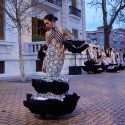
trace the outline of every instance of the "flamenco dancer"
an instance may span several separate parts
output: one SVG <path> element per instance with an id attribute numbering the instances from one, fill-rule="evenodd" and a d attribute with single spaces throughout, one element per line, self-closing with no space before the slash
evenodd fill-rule
<path id="1" fill-rule="evenodd" d="M 37 94 L 27 94 L 27 100 L 24 100 L 24 106 L 25 106 L 33 113 L 47 116 L 48 115 L 57 115 L 55 116 L 64 115 L 70 113 L 74 110 L 80 97 L 75 93 L 71 94 L 68 93 L 69 87 L 68 83 L 68 79 L 60 75 L 60 73 L 64 63 L 64 57 L 65 57 L 64 53 L 65 49 L 63 40 L 64 41 L 66 37 L 71 40 L 75 40 L 75 38 L 66 28 L 60 27 L 60 28 L 55 25 L 55 23 L 58 19 L 58 18 L 51 14 L 49 14 L 44 17 L 44 24 L 45 24 L 48 31 L 46 32 L 45 37 L 47 49 L 45 58 L 44 59 L 43 64 L 42 71 L 45 72 L 41 77 L 41 79 L 32 79 L 32 85 L 37 92 Z M 81 48 L 79 46 L 78 49 L 85 48 L 83 45 Z M 70 50 L 72 48 L 71 46 Z M 76 49 L 78 52 L 77 48 Z"/>

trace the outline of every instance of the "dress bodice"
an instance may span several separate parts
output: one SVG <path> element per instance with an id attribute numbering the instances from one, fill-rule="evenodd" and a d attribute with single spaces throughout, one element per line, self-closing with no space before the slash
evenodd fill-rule
<path id="1" fill-rule="evenodd" d="M 63 44 L 64 37 L 62 33 L 57 29 L 52 29 L 52 30 L 48 38 L 48 43 L 51 44 L 56 44 L 54 45 L 59 44 Z"/>

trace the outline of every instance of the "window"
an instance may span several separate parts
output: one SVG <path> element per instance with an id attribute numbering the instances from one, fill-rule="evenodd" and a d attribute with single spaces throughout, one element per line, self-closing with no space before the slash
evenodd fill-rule
<path id="1" fill-rule="evenodd" d="M 4 31 L 5 27 L 5 23 L 4 25 L 5 19 L 5 15 L 3 14 L 5 14 L 2 8 L 0 6 L 0 40 L 4 40 L 4 36 L 5 30 Z M 3 5 L 4 1 L 2 0 L 0 0 L 0 4 Z"/>
<path id="2" fill-rule="evenodd" d="M 78 30 L 76 29 L 72 29 L 72 32 L 75 37 L 78 38 Z"/>
<path id="3" fill-rule="evenodd" d="M 104 33 L 102 32 L 100 32 L 100 37 L 104 38 Z"/>
<path id="4" fill-rule="evenodd" d="M 42 22 L 44 21 L 35 17 L 32 17 L 32 41 L 44 41 L 45 39 L 45 32 L 46 32 L 44 23 Z"/>
<path id="5" fill-rule="evenodd" d="M 5 73 L 5 61 L 0 61 L 0 74 Z"/>

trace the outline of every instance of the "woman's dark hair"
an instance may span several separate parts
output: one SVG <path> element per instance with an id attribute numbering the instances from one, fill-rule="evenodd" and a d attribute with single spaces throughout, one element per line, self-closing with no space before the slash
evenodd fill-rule
<path id="1" fill-rule="evenodd" d="M 57 16 L 56 18 L 53 14 L 48 14 L 43 18 L 48 20 L 51 21 L 56 22 L 58 20 Z"/>

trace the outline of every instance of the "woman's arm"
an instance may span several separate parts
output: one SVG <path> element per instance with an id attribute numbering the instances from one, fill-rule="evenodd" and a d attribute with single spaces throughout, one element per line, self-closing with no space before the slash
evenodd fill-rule
<path id="1" fill-rule="evenodd" d="M 65 39 L 74 40 L 76 40 L 76 37 L 66 28 L 62 27 L 61 30 L 62 34 L 63 34 Z M 64 54 L 65 48 L 63 44 L 63 47 L 61 49 L 61 53 Z"/>
<path id="2" fill-rule="evenodd" d="M 64 44 L 60 51 L 61 54 L 64 54 L 65 49 Z"/>
<path id="3" fill-rule="evenodd" d="M 45 42 L 44 46 L 47 47 L 48 47 L 48 35 L 49 35 L 47 31 L 45 34 Z M 45 58 L 44 58 L 42 66 L 42 72 L 46 72 L 46 69 Z"/>
<path id="4" fill-rule="evenodd" d="M 47 31 L 45 34 L 45 43 L 48 48 L 48 39 L 49 33 Z"/>
<path id="5" fill-rule="evenodd" d="M 63 28 L 62 27 L 64 36 L 71 40 L 75 40 L 76 38 L 67 28 Z"/>

